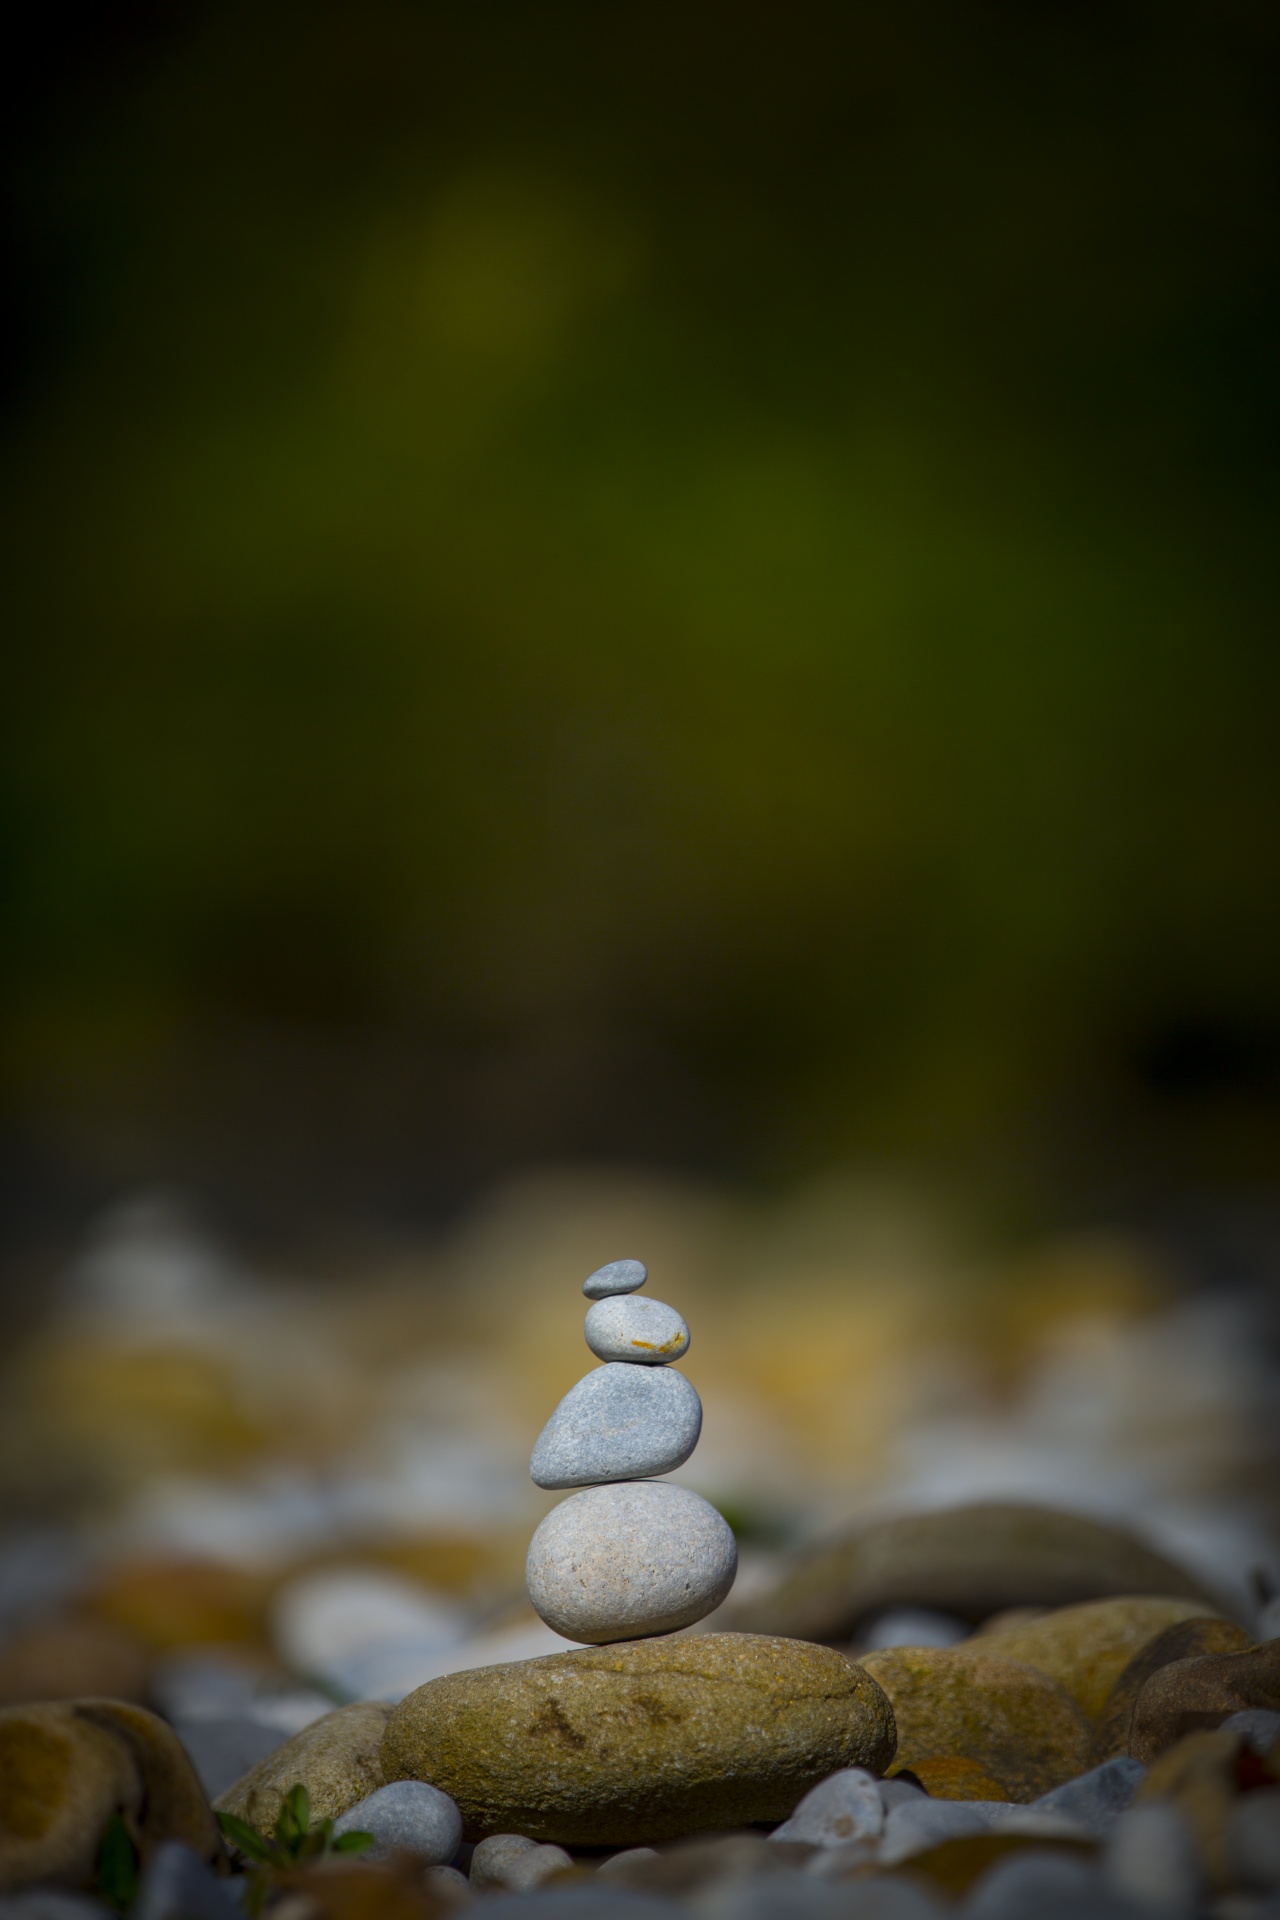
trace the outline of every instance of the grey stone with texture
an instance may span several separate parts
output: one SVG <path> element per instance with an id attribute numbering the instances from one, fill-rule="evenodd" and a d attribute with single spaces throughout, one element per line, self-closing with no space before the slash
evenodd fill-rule
<path id="1" fill-rule="evenodd" d="M 644 1478 L 672 1471 L 690 1457 L 701 1433 L 702 1407 L 696 1391 L 684 1375 L 664 1367 L 643 1367 L 611 1362 L 596 1369 L 579 1381 L 556 1407 L 535 1445 L 530 1465 L 531 1477 L 540 1488 L 557 1489 Z"/>
<path id="2" fill-rule="evenodd" d="M 658 1366 L 681 1358 L 689 1348 L 689 1330 L 683 1318 L 666 1303 L 647 1297 L 613 1297 L 597 1301 L 586 1313 L 584 1331 L 588 1347 L 602 1361 Z"/>
<path id="3" fill-rule="evenodd" d="M 1141 1763 L 1127 1756 L 1117 1756 L 1052 1790 L 1030 1804 L 1032 1809 L 1064 1815 L 1078 1822 L 1097 1838 L 1104 1838 L 1129 1804 L 1146 1771 Z"/>
<path id="4" fill-rule="evenodd" d="M 647 1278 L 647 1269 L 642 1262 L 632 1259 L 624 1259 L 610 1262 L 593 1272 L 583 1284 L 582 1293 L 593 1301 L 613 1296 L 632 1293 L 644 1285 Z"/>
<path id="5" fill-rule="evenodd" d="M 538 1526 L 530 1545 L 525 1573 L 530 1597 L 543 1621 L 567 1638 L 593 1644 L 672 1632 L 702 1618 L 721 1603 L 732 1586 L 738 1561 L 733 1533 L 720 1514 L 697 1494 L 664 1481 L 630 1481 L 589 1488 L 562 1501 Z"/>
<path id="6" fill-rule="evenodd" d="M 884 1826 L 885 1810 L 876 1780 L 863 1768 L 847 1768 L 832 1775 L 815 1787 L 800 1801 L 790 1818 L 772 1832 L 771 1841 L 799 1841 L 827 1848 L 878 1838 Z"/>
<path id="7" fill-rule="evenodd" d="M 455 1803 L 449 1796 L 423 1780 L 399 1780 L 380 1788 L 346 1811 L 335 1823 L 335 1835 L 353 1831 L 372 1833 L 375 1844 L 364 1857 L 372 1859 L 386 1858 L 400 1851 L 413 1853 L 431 1864 L 445 1864 L 452 1860 L 462 1839 L 462 1817 Z"/>

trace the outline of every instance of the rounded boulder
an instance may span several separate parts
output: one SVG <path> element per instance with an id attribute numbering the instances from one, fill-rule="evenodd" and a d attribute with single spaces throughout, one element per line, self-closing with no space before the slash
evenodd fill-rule
<path id="1" fill-rule="evenodd" d="M 512 1832 L 565 1845 L 628 1845 L 666 1840 L 701 1831 L 784 1819 L 816 1782 L 850 1765 L 882 1771 L 894 1756 L 895 1734 L 891 1703 L 865 1671 L 829 1648 L 764 1636 L 711 1634 L 597 1647 L 445 1676 L 418 1689 L 392 1710 L 381 1756 L 387 1778 L 426 1778 L 458 1802 L 467 1839 Z"/>

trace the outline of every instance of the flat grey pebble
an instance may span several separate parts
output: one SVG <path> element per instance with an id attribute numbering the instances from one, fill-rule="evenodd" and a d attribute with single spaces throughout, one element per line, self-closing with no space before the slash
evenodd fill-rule
<path id="1" fill-rule="evenodd" d="M 1128 1809 L 1118 1819 L 1103 1849 L 1102 1875 L 1108 1889 L 1147 1913 L 1158 1914 L 1161 1920 L 1192 1920 L 1200 1905 L 1200 1869 L 1192 1834 L 1173 1804 L 1156 1802 Z"/>
<path id="2" fill-rule="evenodd" d="M 1029 1849 L 999 1861 L 978 1878 L 963 1906 L 966 1920 L 1139 1920 L 1130 1902 L 1105 1887 L 1093 1863 L 1056 1852 Z"/>
<path id="3" fill-rule="evenodd" d="M 364 1857 L 371 1859 L 386 1858 L 398 1851 L 412 1852 L 432 1864 L 444 1864 L 452 1860 L 462 1838 L 462 1816 L 452 1798 L 432 1785 L 418 1780 L 399 1780 L 379 1789 L 343 1813 L 335 1822 L 334 1835 L 357 1831 L 373 1833 L 375 1844 Z"/>
<path id="4" fill-rule="evenodd" d="M 589 1349 L 602 1361 L 661 1366 L 683 1357 L 690 1345 L 689 1329 L 682 1317 L 667 1304 L 646 1296 L 606 1298 L 590 1307 L 585 1317 L 584 1332 Z"/>
<path id="5" fill-rule="evenodd" d="M 878 1839 L 884 1827 L 885 1811 L 876 1780 L 863 1768 L 843 1769 L 821 1782 L 803 1797 L 790 1817 L 769 1836 L 772 1841 L 800 1841 L 823 1847 L 837 1847 L 853 1841 Z"/>
<path id="6" fill-rule="evenodd" d="M 643 1262 L 632 1259 L 621 1259 L 606 1264 L 591 1274 L 582 1286 L 583 1295 L 594 1301 L 609 1297 L 632 1293 L 644 1285 L 647 1278 L 647 1270 Z"/>
<path id="7" fill-rule="evenodd" d="M 230 1889 L 230 1883 L 216 1874 L 187 1847 L 176 1842 L 162 1843 L 143 1871 L 137 1898 L 131 1910 L 130 1920 L 243 1920 L 242 1909 Z"/>
<path id="8" fill-rule="evenodd" d="M 535 1445 L 530 1465 L 531 1478 L 540 1488 L 556 1489 L 643 1478 L 669 1472 L 684 1463 L 694 1451 L 701 1431 L 702 1409 L 696 1390 L 682 1374 L 667 1368 L 610 1363 L 593 1370 L 576 1384 L 556 1407 Z"/>
<path id="9" fill-rule="evenodd" d="M 697 1494 L 664 1481 L 633 1481 L 590 1488 L 570 1496 L 542 1520 L 531 1541 L 526 1567 L 529 1596 L 543 1621 L 570 1640 L 592 1643 L 643 1637 L 687 1627 L 713 1610 L 728 1594 L 736 1572 L 737 1556 L 733 1533 L 720 1514 Z"/>
<path id="10" fill-rule="evenodd" d="M 1280 1712 L 1263 1709 L 1247 1709 L 1236 1712 L 1222 1722 L 1222 1728 L 1242 1735 L 1257 1752 L 1265 1754 L 1280 1735 Z"/>
<path id="11" fill-rule="evenodd" d="M 1030 1806 L 1036 1810 L 1063 1814 L 1083 1825 L 1097 1838 L 1105 1837 L 1130 1802 L 1146 1771 L 1142 1763 L 1127 1756 L 1117 1756 L 1043 1795 Z"/>
<path id="12" fill-rule="evenodd" d="M 1232 1809 L 1228 1829 L 1228 1854 L 1237 1877 L 1244 1885 L 1261 1890 L 1280 1888 L 1280 1787 L 1268 1789 L 1256 1789 L 1241 1796 Z"/>
<path id="13" fill-rule="evenodd" d="M 1014 1811 L 1017 1803 L 949 1801 L 922 1796 L 915 1800 L 902 1802 L 887 1812 L 879 1857 L 883 1866 L 894 1866 L 913 1855 L 945 1840 L 962 1835 L 989 1831 L 999 1818 Z"/>

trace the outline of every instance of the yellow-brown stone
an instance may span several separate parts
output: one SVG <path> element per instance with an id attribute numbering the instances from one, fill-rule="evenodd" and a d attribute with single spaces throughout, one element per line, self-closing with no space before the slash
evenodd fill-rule
<path id="1" fill-rule="evenodd" d="M 380 1748 L 392 1708 L 378 1701 L 348 1705 L 318 1719 L 260 1761 L 218 1799 L 217 1808 L 247 1821 L 266 1834 L 273 1829 L 286 1795 L 297 1783 L 307 1787 L 314 1818 L 335 1818 L 385 1783 Z"/>
<path id="2" fill-rule="evenodd" d="M 1190 1617 L 1207 1613 L 1202 1601 L 1177 1596 L 1126 1596 L 1093 1601 L 1054 1610 L 1034 1620 L 989 1631 L 981 1636 L 983 1652 L 1027 1664 L 1057 1681 L 1093 1721 L 1103 1713 L 1112 1690 L 1130 1661 L 1160 1634 Z"/>
<path id="3" fill-rule="evenodd" d="M 1033 1667 L 989 1654 L 985 1639 L 974 1647 L 883 1649 L 865 1656 L 862 1664 L 890 1697 L 898 1730 L 897 1764 L 924 1779 L 935 1761 L 965 1759 L 1002 1788 L 1000 1797 L 1025 1803 L 1086 1770 L 1091 1759 L 1092 1729 L 1080 1707 L 1057 1683 Z M 948 1796 L 940 1773 L 933 1772 L 938 1797 L 972 1797 L 967 1789 Z"/>
<path id="4" fill-rule="evenodd" d="M 884 1694 L 862 1669 L 828 1648 L 766 1636 L 711 1634 L 627 1642 L 445 1676 L 417 1690 L 393 1710 L 382 1749 L 386 1777 L 423 1779 L 449 1793 L 461 1808 L 468 1839 L 506 1831 L 568 1844 L 626 1845 L 787 1817 L 807 1790 L 834 1771 L 856 1764 L 881 1772 L 894 1756 L 894 1717 Z"/>

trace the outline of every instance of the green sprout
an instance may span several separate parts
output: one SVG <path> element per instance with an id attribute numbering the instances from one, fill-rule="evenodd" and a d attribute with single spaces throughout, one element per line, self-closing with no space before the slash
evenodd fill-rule
<path id="1" fill-rule="evenodd" d="M 118 1810 L 111 1817 L 106 1827 L 99 1847 L 96 1865 L 97 1890 L 104 1903 L 118 1913 L 124 1914 L 134 1903 L 139 1886 L 138 1851 Z"/>
<path id="2" fill-rule="evenodd" d="M 290 1872 L 305 1863 L 334 1855 L 358 1855 L 374 1844 L 374 1835 L 354 1830 L 334 1838 L 332 1818 L 312 1822 L 310 1799 L 305 1785 L 298 1783 L 286 1794 L 271 1838 L 237 1816 L 220 1811 L 216 1816 L 224 1836 L 252 1862 L 245 1906 L 250 1915 L 260 1915 L 275 1875 Z"/>

